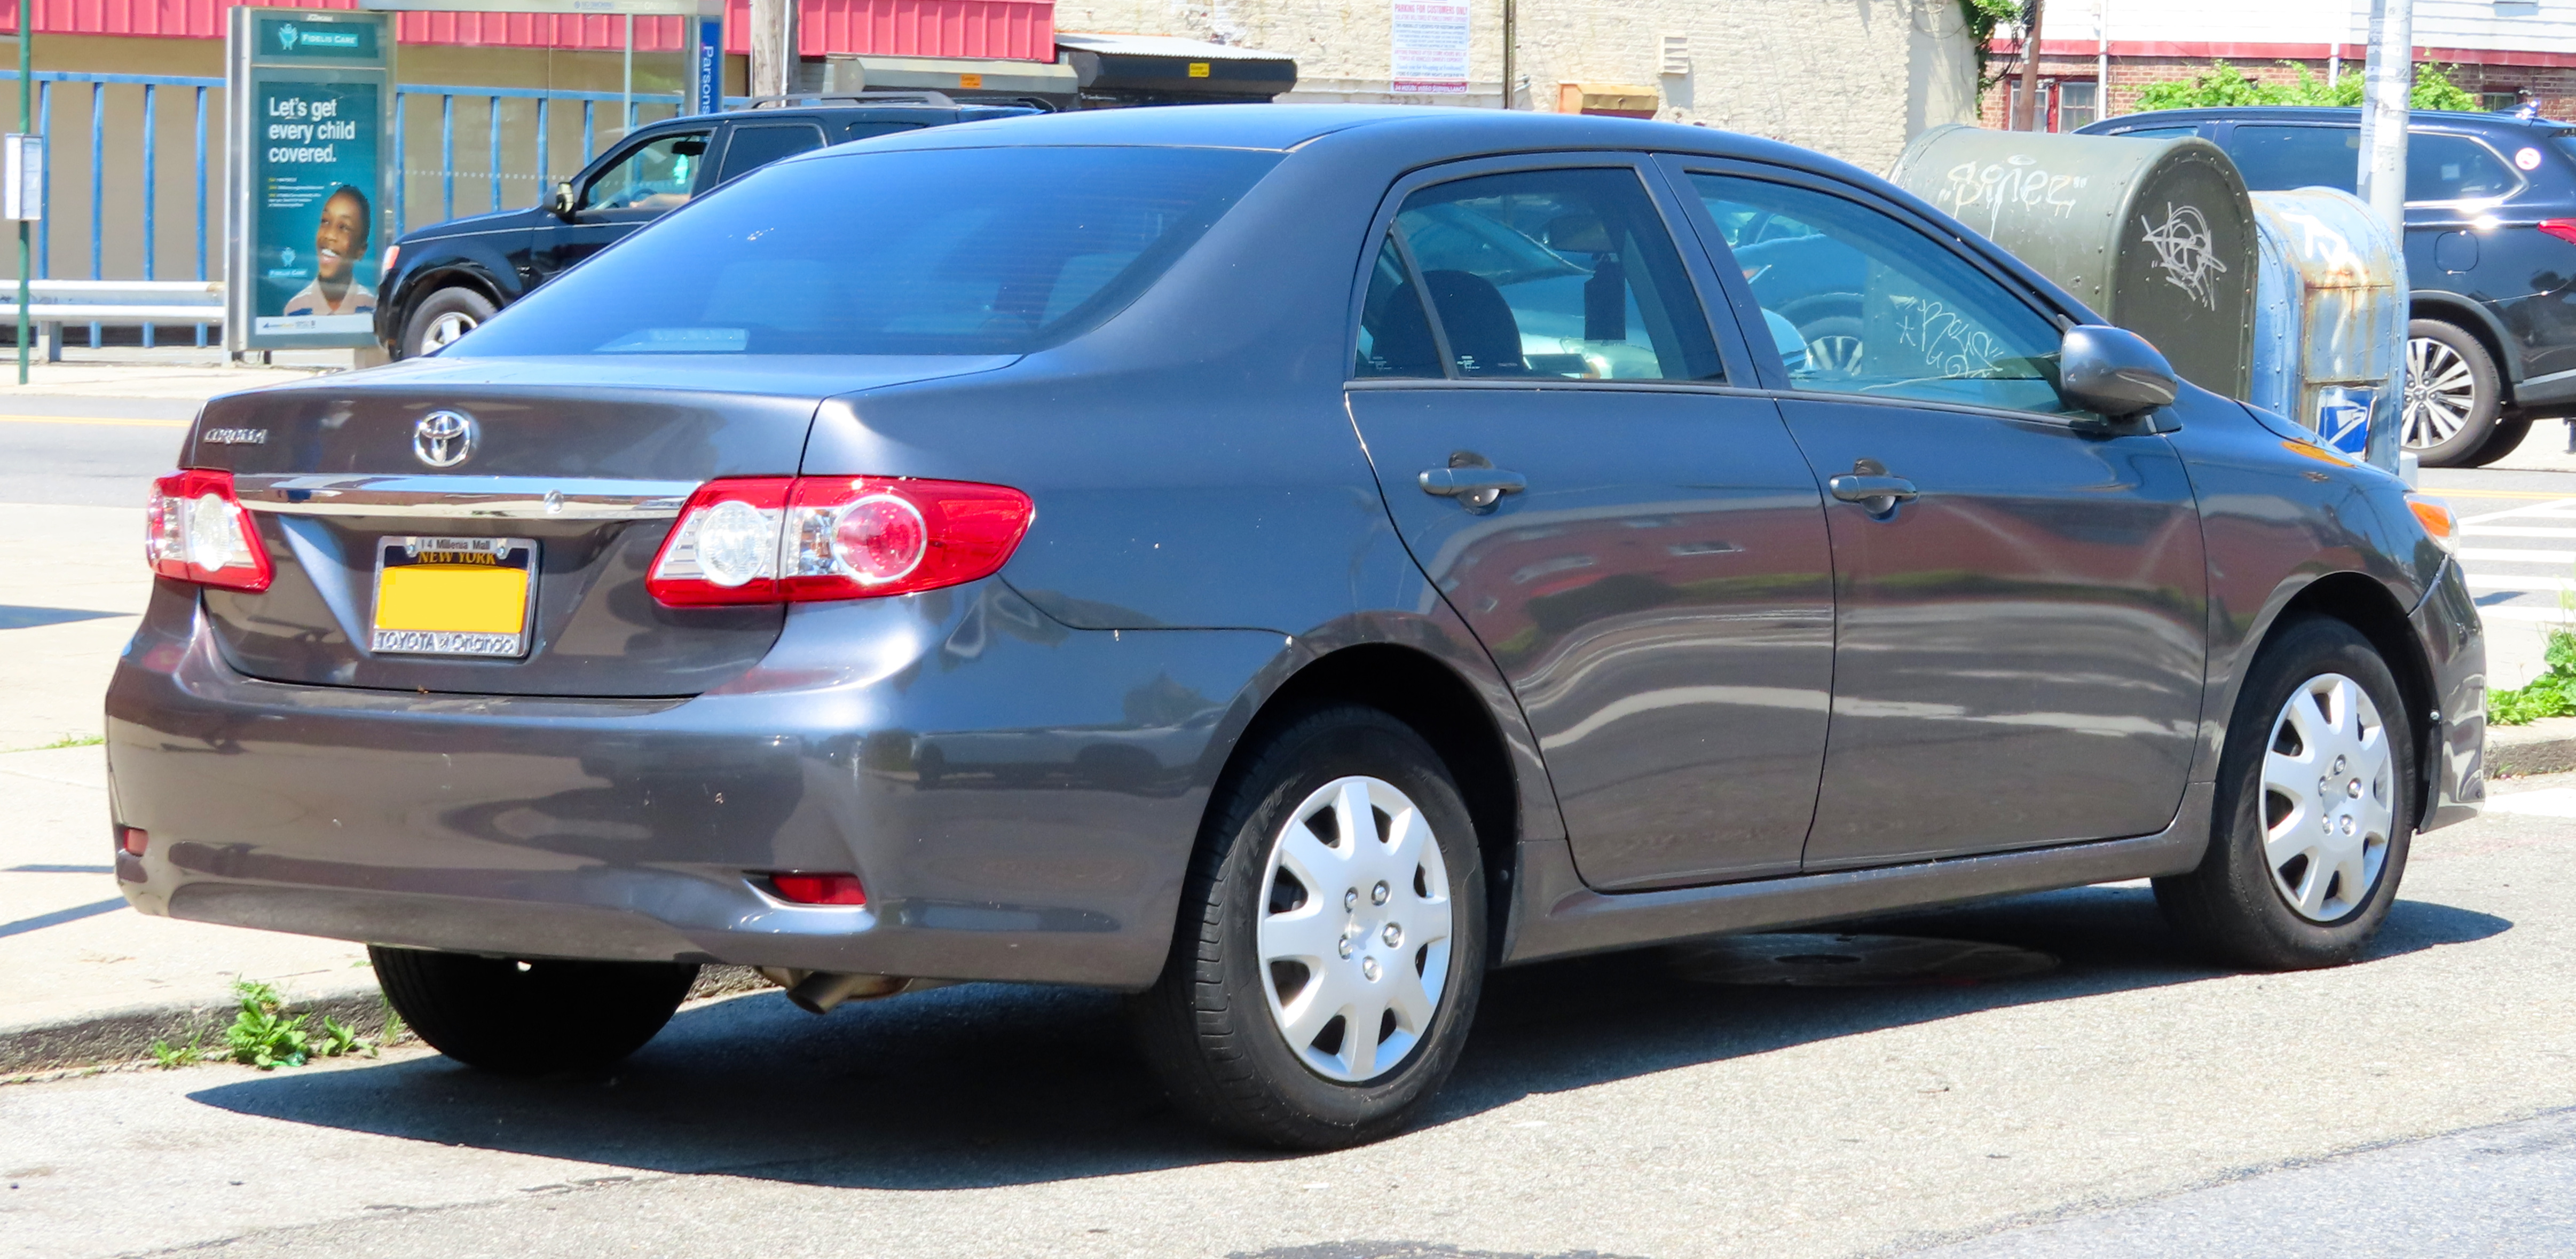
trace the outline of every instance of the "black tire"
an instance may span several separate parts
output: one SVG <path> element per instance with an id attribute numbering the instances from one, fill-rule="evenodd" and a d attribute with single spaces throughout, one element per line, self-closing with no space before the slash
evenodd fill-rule
<path id="1" fill-rule="evenodd" d="M 2497 462 L 2512 454 L 2527 438 L 2534 421 L 2527 416 L 2500 419 L 2484 445 L 2460 466 L 2485 467 Z"/>
<path id="2" fill-rule="evenodd" d="M 699 968 L 693 964 L 510 959 L 371 945 L 368 952 L 386 998 L 416 1034 L 443 1054 L 474 1067 L 501 1074 L 526 1075 L 601 1067 L 619 1061 L 643 1046 L 667 1023 L 693 985 Z"/>
<path id="3" fill-rule="evenodd" d="M 1484 881 L 1477 832 L 1449 771 L 1417 732 L 1381 711 L 1347 704 L 1312 711 L 1270 734 L 1212 800 L 1180 904 L 1172 952 L 1159 982 L 1130 1003 L 1144 1052 L 1175 1100 L 1192 1115 L 1226 1134 L 1272 1148 L 1329 1149 L 1358 1145 L 1399 1132 L 1451 1074 L 1478 1003 L 1485 959 Z M 1445 966 L 1431 971 L 1428 946 L 1416 937 L 1378 943 L 1389 925 L 1406 931 L 1405 916 L 1431 913 L 1425 861 L 1413 886 L 1373 899 L 1398 878 L 1369 879 L 1371 889 L 1299 888 L 1293 874 L 1271 881 L 1272 857 L 1303 805 L 1330 783 L 1361 776 L 1389 785 L 1410 802 L 1427 824 L 1443 869 L 1449 920 Z M 1306 1057 L 1347 1052 L 1344 1070 L 1358 1071 L 1356 1048 L 1326 1025 L 1306 1046 L 1295 1048 L 1270 1006 L 1274 987 L 1290 1005 L 1309 988 L 1381 994 L 1364 985 L 1399 982 L 1388 967 L 1410 959 L 1423 979 L 1446 975 L 1424 1029 L 1383 1031 L 1397 1021 L 1391 1006 L 1372 1029 L 1372 1055 L 1399 1035 L 1412 1037 L 1393 1064 L 1370 1062 L 1374 1074 L 1348 1081 L 1331 1078 Z M 1293 961 L 1265 967 L 1258 952 L 1258 934 L 1265 916 L 1292 914 L 1319 901 L 1340 941 L 1358 942 L 1347 971 L 1329 976 Z M 1313 841 L 1356 862 L 1375 859 L 1387 849 L 1348 849 L 1309 826 Z"/>
<path id="4" fill-rule="evenodd" d="M 1797 331 L 1808 344 L 1807 374 L 1811 377 L 1846 379 L 1858 376 L 1862 370 L 1865 345 L 1863 321 L 1856 315 L 1831 315 L 1802 324 Z"/>
<path id="5" fill-rule="evenodd" d="M 2285 627 L 2257 655 L 2231 720 L 2220 764 L 2211 844 L 2200 866 L 2191 873 L 2154 880 L 2157 901 L 2171 923 L 2200 947 L 2226 964 L 2261 970 L 2307 969 L 2345 964 L 2357 959 L 2390 911 L 2403 876 L 2412 834 L 2417 783 L 2415 734 L 2396 681 L 2377 651 L 2360 633 L 2341 621 L 2314 617 Z M 2339 882 L 2311 882 L 2319 857 L 2285 855 L 2279 881 L 2266 845 L 2272 825 L 2284 826 L 2282 852 L 2308 836 L 2293 798 L 2266 788 L 2262 780 L 2268 752 L 2306 753 L 2285 709 L 2296 692 L 2334 674 L 2356 682 L 2377 712 L 2387 753 L 2385 787 L 2352 778 L 2330 790 L 2327 779 L 2370 772 L 2364 765 L 2320 773 L 2319 798 L 2330 803 L 2305 815 L 2319 817 L 2321 832 L 2332 837 L 2342 810 L 2364 811 L 2383 792 L 2390 811 L 2377 870 L 2359 896 Z M 2314 915 L 2295 910 L 2283 885 L 2292 881 L 2319 894 Z M 2320 757 L 2333 750 L 2331 739 L 2321 736 L 2313 746 Z M 2363 820 L 2358 851 L 2366 852 L 2369 821 Z M 2345 764 L 2340 757 L 2322 770 Z"/>
<path id="6" fill-rule="evenodd" d="M 2491 355 L 2475 336 L 2455 325 L 2438 320 L 2416 319 L 2408 324 L 2406 393 L 2402 412 L 2401 443 L 2427 467 L 2469 466 L 2495 432 L 2502 404 L 2502 382 Z M 2429 365 L 2431 380 L 2417 379 Z"/>
<path id="7" fill-rule="evenodd" d="M 455 338 L 449 331 L 459 335 L 490 320 L 497 312 L 497 305 L 479 291 L 459 284 L 432 290 L 415 305 L 406 320 L 397 352 L 399 358 L 419 357 L 430 353 Z"/>

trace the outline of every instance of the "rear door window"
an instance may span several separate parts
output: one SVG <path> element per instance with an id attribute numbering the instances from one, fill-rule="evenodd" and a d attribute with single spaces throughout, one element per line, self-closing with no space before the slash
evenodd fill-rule
<path id="1" fill-rule="evenodd" d="M 1674 242 L 1633 168 L 1531 170 L 1470 178 L 1425 187 L 1406 199 L 1394 226 L 1437 321 L 1440 344 L 1451 373 L 1464 378 L 1536 377 L 1575 380 L 1716 380 L 1723 376 L 1709 329 Z"/>
<path id="2" fill-rule="evenodd" d="M 738 124 L 731 129 L 717 177 L 717 183 L 727 182 L 759 167 L 795 154 L 823 147 L 825 142 L 821 127 L 809 122 Z"/>
<path id="3" fill-rule="evenodd" d="M 2409 202 L 2445 202 L 2502 198 L 2518 190 L 2522 183 L 2502 158 L 2479 142 L 2461 135 L 2415 131 L 2409 135 L 2407 197 Z"/>
<path id="4" fill-rule="evenodd" d="M 2232 129 L 2225 146 L 2252 191 L 2270 191 L 2309 187 L 2326 187 L 2351 192 L 2358 186 L 2359 128 L 2330 125 L 2239 124 Z"/>

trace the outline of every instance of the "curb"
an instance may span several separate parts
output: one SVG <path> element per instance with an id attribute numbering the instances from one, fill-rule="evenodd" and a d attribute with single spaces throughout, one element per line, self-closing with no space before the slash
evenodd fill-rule
<path id="1" fill-rule="evenodd" d="M 239 1003 L 228 996 L 222 999 L 127 1006 L 86 1013 L 74 1019 L 34 1025 L 0 1028 L 0 1084 L 23 1082 L 32 1077 L 151 1060 L 154 1042 L 183 1043 L 196 1036 L 204 1048 L 218 1049 Z M 312 1016 L 307 1026 L 318 1028 L 325 1015 L 348 1024 L 370 1039 L 382 1040 L 389 1008 L 371 981 L 364 986 L 289 1003 L 288 1013 Z M 696 1002 L 768 988 L 770 983 L 749 968 L 711 965 L 703 968 L 687 1000 Z"/>
<path id="2" fill-rule="evenodd" d="M 2512 777 L 2563 772 L 2576 769 L 2576 718 L 2546 718 L 2521 726 L 2491 726 L 2487 729 L 2485 764 L 2489 777 Z"/>

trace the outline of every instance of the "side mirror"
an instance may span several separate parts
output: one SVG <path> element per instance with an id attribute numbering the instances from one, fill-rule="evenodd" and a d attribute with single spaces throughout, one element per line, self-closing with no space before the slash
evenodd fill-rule
<path id="1" fill-rule="evenodd" d="M 574 186 L 570 181 L 557 183 L 551 206 L 552 211 L 557 217 L 568 221 L 573 217 L 576 208 Z"/>
<path id="2" fill-rule="evenodd" d="M 2060 392 L 2067 403 L 2115 419 L 2127 418 L 2173 403 L 2178 391 L 2178 380 L 2168 361 L 2148 341 L 2127 330 L 2101 325 L 2079 325 L 2063 333 L 2060 358 Z"/>

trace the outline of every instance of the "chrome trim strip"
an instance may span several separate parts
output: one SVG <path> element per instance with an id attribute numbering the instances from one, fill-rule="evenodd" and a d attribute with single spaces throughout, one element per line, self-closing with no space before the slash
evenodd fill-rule
<path id="1" fill-rule="evenodd" d="M 590 478 L 304 474 L 253 474 L 236 477 L 235 490 L 244 506 L 254 511 L 293 515 L 390 516 L 417 519 L 504 519 L 643 520 L 676 518 L 699 482 Z"/>

